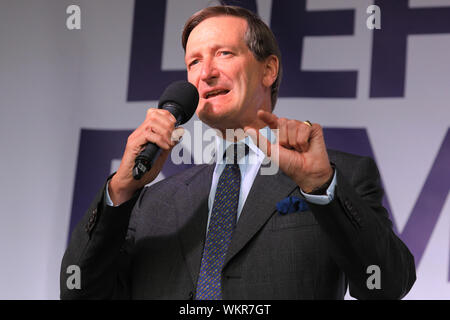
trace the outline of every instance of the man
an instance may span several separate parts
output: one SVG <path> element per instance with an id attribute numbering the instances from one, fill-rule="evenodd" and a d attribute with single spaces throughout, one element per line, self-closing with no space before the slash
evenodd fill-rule
<path id="1" fill-rule="evenodd" d="M 280 54 L 271 30 L 256 16 L 243 8 L 220 6 L 207 8 L 197 13 L 188 20 L 182 35 L 189 82 L 196 86 L 201 97 L 196 113 L 203 122 L 225 134 L 227 129 L 244 129 L 252 139 L 225 141 L 218 138 L 217 145 L 246 145 L 245 159 L 253 155 L 257 163 L 246 165 L 236 159 L 229 162 L 197 166 L 144 189 L 143 186 L 155 179 L 176 142 L 173 138 L 175 118 L 165 110 L 149 108 L 145 121 L 129 137 L 119 169 L 105 185 L 76 229 L 63 259 L 61 274 L 61 298 L 233 299 L 343 299 L 348 283 L 352 297 L 363 299 L 379 298 L 400 299 L 409 291 L 415 280 L 414 260 L 408 249 L 393 232 L 387 212 L 381 205 L 382 193 L 378 171 L 373 160 L 326 149 L 321 127 L 308 121 L 279 119 L 271 112 L 275 104 L 280 80 Z M 133 180 L 132 173 L 135 158 L 147 142 L 154 142 L 164 151 L 149 172 L 139 181 Z M 70 265 L 79 265 L 81 272 L 81 289 L 68 290 L 66 269 Z M 262 175 L 259 170 L 264 156 L 268 156 L 279 165 L 280 171 L 274 175 Z M 369 284 L 367 269 L 378 267 L 381 282 L 375 288 Z M 279 131 L 278 141 L 264 138 L 264 127 Z M 289 204 L 285 211 L 280 204 Z M 300 206 L 305 198 L 307 206 Z"/>

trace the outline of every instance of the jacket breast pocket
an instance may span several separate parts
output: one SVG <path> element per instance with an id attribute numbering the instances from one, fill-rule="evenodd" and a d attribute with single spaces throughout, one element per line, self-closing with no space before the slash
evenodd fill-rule
<path id="1" fill-rule="evenodd" d="M 304 212 L 299 211 L 285 214 L 281 214 L 278 210 L 273 217 L 271 222 L 273 231 L 285 229 L 312 226 L 318 225 L 318 223 L 311 211 L 302 211 Z"/>

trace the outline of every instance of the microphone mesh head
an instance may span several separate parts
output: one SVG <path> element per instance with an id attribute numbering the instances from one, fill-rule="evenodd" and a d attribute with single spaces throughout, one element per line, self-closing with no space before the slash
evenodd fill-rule
<path id="1" fill-rule="evenodd" d="M 165 90 L 161 96 L 159 101 L 158 108 L 162 108 L 164 104 L 168 103 L 172 103 L 177 105 L 181 107 L 182 117 L 182 121 L 179 123 L 182 124 L 186 122 L 192 117 L 196 110 L 199 100 L 199 94 L 195 86 L 190 83 L 186 81 L 177 81 L 170 84 Z"/>

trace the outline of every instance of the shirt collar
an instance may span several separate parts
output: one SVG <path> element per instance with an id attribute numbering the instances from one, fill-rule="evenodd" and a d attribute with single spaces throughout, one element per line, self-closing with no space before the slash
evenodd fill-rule
<path id="1" fill-rule="evenodd" d="M 253 157 L 255 156 L 259 159 L 264 159 L 265 155 L 258 147 L 251 138 L 247 136 L 243 139 L 238 141 L 237 143 L 244 143 L 248 145 L 249 149 L 249 153 L 238 162 L 240 164 L 245 162 L 249 157 Z M 216 160 L 217 163 L 224 163 L 222 156 L 229 146 L 235 142 L 233 142 L 222 138 L 220 134 L 215 135 L 216 155 L 219 155 Z M 272 143 L 273 143 L 275 139 L 275 135 L 267 125 L 266 127 L 259 129 L 259 133 L 266 138 Z"/>

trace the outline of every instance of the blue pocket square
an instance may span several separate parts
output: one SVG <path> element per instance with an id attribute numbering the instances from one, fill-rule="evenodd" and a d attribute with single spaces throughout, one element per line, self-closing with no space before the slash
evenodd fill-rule
<path id="1" fill-rule="evenodd" d="M 290 196 L 278 202 L 276 206 L 278 211 L 282 214 L 286 214 L 295 212 L 299 211 L 301 212 L 309 210 L 308 206 L 305 200 L 298 197 Z"/>

